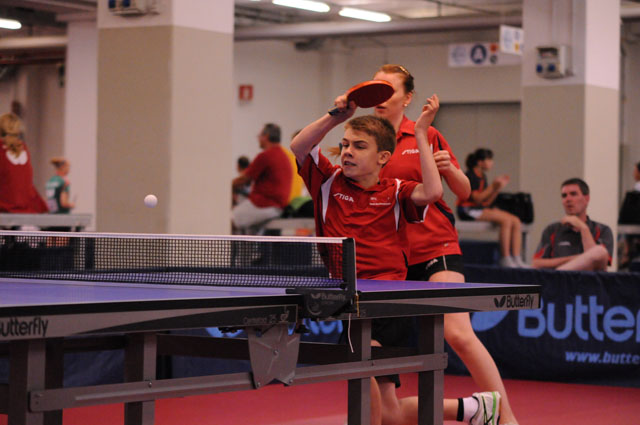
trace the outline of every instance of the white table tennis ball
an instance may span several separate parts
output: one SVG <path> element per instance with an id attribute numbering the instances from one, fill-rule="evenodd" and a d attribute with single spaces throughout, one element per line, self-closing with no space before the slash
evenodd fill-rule
<path id="1" fill-rule="evenodd" d="M 147 207 L 152 208 L 156 206 L 158 201 L 157 197 L 156 196 L 152 194 L 148 194 L 144 199 L 144 203 Z"/>

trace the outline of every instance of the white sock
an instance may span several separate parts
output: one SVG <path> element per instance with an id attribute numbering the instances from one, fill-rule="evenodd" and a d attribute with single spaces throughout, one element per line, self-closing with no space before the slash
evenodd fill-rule
<path id="1" fill-rule="evenodd" d="M 473 397 L 467 397 L 463 399 L 463 406 L 464 410 L 463 423 L 469 423 L 474 415 L 478 412 L 479 404 L 478 400 Z"/>
<path id="2" fill-rule="evenodd" d="M 512 257 L 515 263 L 521 268 L 532 268 L 528 264 L 524 262 L 520 256 L 514 256 Z"/>

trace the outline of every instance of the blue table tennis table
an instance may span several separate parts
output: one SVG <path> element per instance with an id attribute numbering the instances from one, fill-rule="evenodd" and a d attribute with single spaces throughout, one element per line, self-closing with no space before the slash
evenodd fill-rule
<path id="1" fill-rule="evenodd" d="M 257 389 L 277 382 L 289 386 L 340 380 L 348 380 L 348 424 L 369 424 L 370 377 L 401 373 L 418 372 L 419 423 L 432 425 L 443 423 L 443 382 L 447 359 L 444 349 L 443 314 L 448 313 L 539 308 L 540 288 L 534 285 L 520 285 L 357 280 L 354 307 L 319 319 L 350 321 L 350 344 L 336 344 L 301 342 L 299 331 L 292 331 L 310 311 L 309 304 L 313 297 L 333 297 L 332 292 L 321 292 L 311 295 L 276 287 L 239 287 L 132 283 L 4 277 L 0 280 L 0 349 L 9 357 L 10 373 L 8 383 L 0 385 L 0 413 L 8 414 L 10 424 L 61 424 L 63 409 L 101 404 L 124 403 L 126 424 L 154 424 L 155 399 Z M 64 352 L 123 348 L 125 353 L 124 383 L 77 387 L 62 387 Z M 159 355 L 179 355 L 250 360 L 251 372 L 182 378 L 156 379 L 156 363 Z M 371 321 L 376 318 L 416 316 L 418 323 L 417 348 L 371 347 Z M 218 338 L 172 334 L 166 331 L 201 328 L 218 327 L 244 329 L 248 338 Z"/>

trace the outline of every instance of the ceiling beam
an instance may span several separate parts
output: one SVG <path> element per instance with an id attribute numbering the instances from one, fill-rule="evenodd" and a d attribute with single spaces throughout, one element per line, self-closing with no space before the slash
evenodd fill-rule
<path id="1" fill-rule="evenodd" d="M 300 24 L 295 24 L 260 26 L 245 28 L 236 28 L 234 35 L 235 41 L 245 41 L 267 39 L 286 39 L 316 37 L 336 37 L 392 34 L 418 32 L 447 31 L 466 29 L 483 29 L 497 27 L 502 24 L 517 26 L 522 26 L 522 16 L 513 16 L 449 17 L 401 20 L 382 23 L 358 22 L 319 22 Z"/>

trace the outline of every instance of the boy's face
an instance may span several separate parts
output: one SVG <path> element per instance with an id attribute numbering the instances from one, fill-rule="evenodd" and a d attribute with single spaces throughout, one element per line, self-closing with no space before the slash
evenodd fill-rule
<path id="1" fill-rule="evenodd" d="M 386 151 L 378 152 L 378 148 L 374 137 L 362 132 L 347 128 L 342 139 L 341 162 L 344 175 L 357 181 L 361 178 L 372 175 L 377 177 L 383 164 L 387 162 L 391 156 L 390 152 Z"/>

